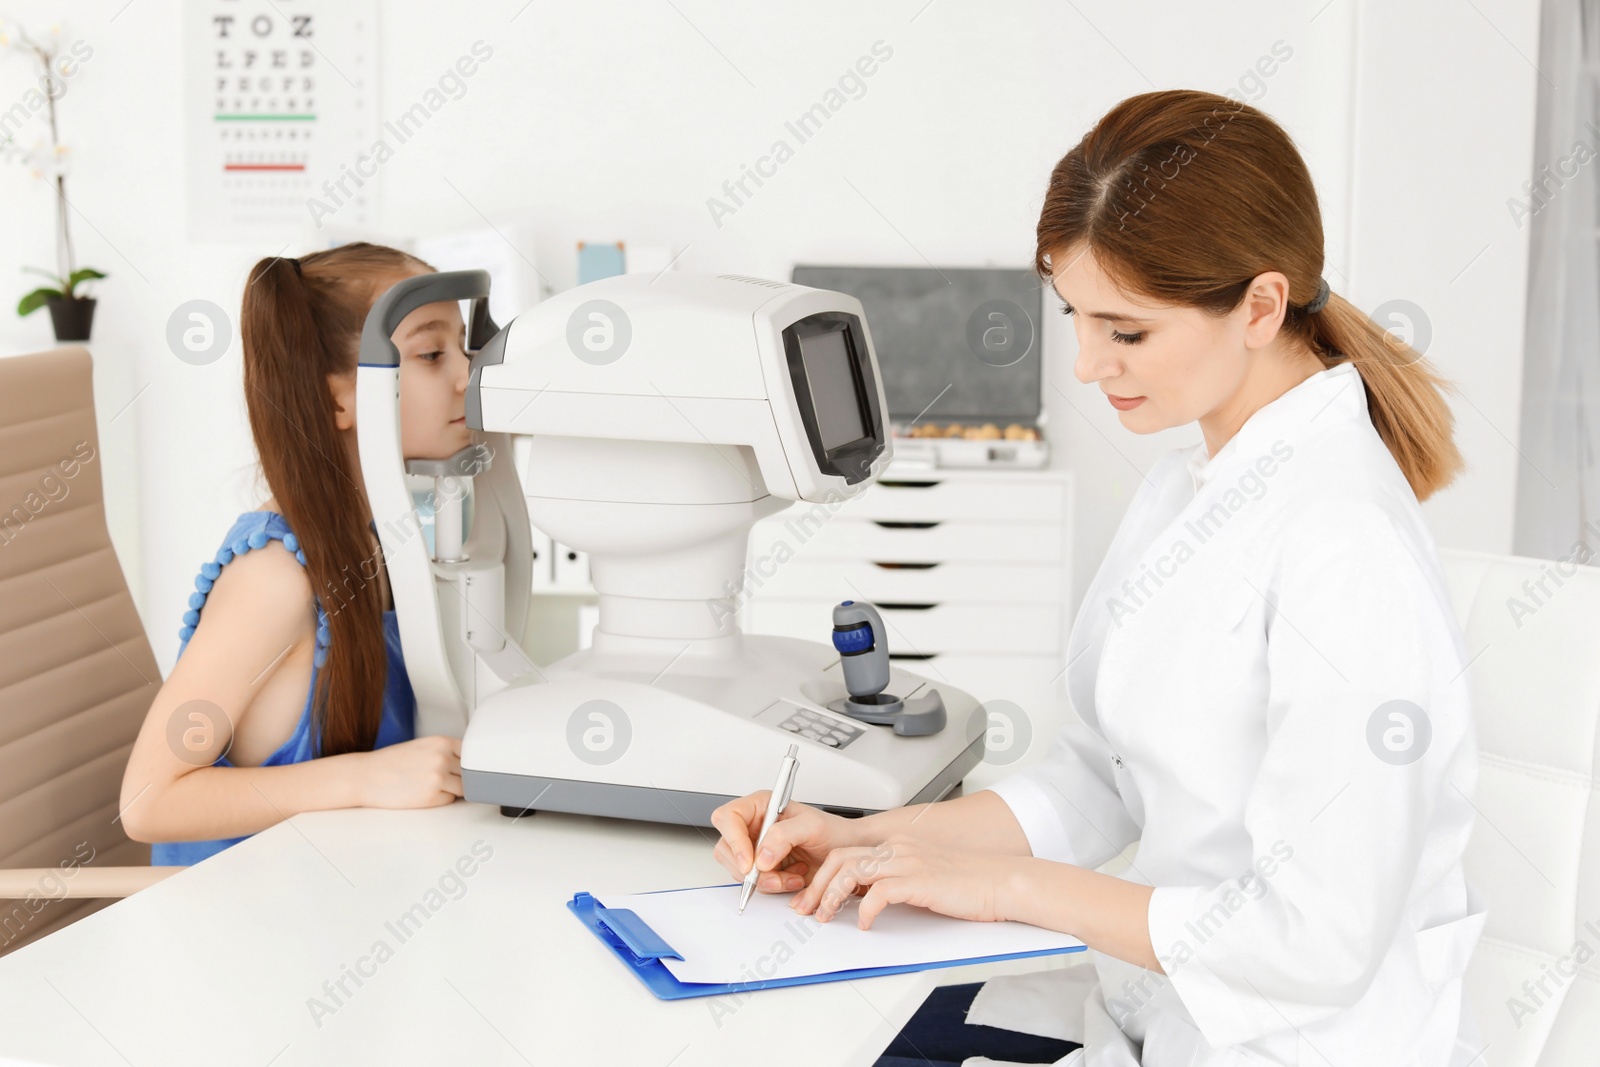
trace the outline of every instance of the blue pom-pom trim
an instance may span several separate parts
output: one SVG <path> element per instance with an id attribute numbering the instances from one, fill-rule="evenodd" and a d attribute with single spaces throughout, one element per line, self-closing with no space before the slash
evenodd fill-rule
<path id="1" fill-rule="evenodd" d="M 183 616 L 183 626 L 179 632 L 180 640 L 186 642 L 192 637 L 200 617 L 200 612 L 223 567 L 234 559 L 253 549 L 263 548 L 270 540 L 278 539 L 264 529 L 257 529 L 242 539 L 220 549 L 213 560 L 203 563 L 195 582 L 196 591 L 187 599 L 188 609 Z M 320 603 L 316 603 L 318 618 L 314 664 L 320 668 L 326 662 L 328 646 L 331 640 L 331 633 Z M 291 532 L 282 535 L 281 542 L 295 557 L 302 566 L 307 560 L 297 537 Z"/>

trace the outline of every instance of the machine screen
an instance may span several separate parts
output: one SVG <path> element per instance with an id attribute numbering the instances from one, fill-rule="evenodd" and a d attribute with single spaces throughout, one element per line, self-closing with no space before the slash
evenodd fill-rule
<path id="1" fill-rule="evenodd" d="M 802 338 L 800 342 L 801 353 L 816 415 L 823 451 L 830 452 L 843 445 L 869 436 L 856 384 L 851 350 L 848 345 L 845 328 L 841 327 Z"/>

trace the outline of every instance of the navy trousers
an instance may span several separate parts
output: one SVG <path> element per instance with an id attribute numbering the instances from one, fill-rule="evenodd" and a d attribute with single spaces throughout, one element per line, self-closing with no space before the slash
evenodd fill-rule
<path id="1" fill-rule="evenodd" d="M 936 987 L 875 1063 L 875 1067 L 957 1067 L 966 1058 L 979 1055 L 1002 1061 L 1044 1064 L 1053 1063 L 1080 1046 L 1075 1042 L 1025 1034 L 993 1027 L 966 1023 L 966 1015 L 982 983 Z"/>

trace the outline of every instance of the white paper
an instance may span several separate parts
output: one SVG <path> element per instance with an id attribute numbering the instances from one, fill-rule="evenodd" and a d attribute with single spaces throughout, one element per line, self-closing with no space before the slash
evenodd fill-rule
<path id="1" fill-rule="evenodd" d="M 661 961 L 679 981 L 690 983 L 750 982 L 876 967 L 926 965 L 952 960 L 1031 952 L 1081 951 L 1084 943 L 1068 935 L 1016 922 L 976 922 L 956 919 L 903 904 L 889 904 L 867 931 L 857 928 L 858 897 L 852 897 L 826 924 L 796 913 L 789 907 L 790 894 L 754 893 L 743 915 L 738 914 L 738 884 L 660 893 L 595 895 L 606 909 L 630 909 L 685 959 Z"/>

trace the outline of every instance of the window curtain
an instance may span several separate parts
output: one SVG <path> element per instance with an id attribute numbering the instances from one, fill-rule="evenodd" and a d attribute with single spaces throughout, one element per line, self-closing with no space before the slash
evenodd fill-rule
<path id="1" fill-rule="evenodd" d="M 1540 67 L 1532 183 L 1523 197 L 1513 198 L 1513 216 L 1524 206 L 1521 223 L 1531 231 L 1520 438 L 1524 463 L 1519 469 L 1513 551 L 1524 556 L 1594 562 L 1589 554 L 1600 553 L 1600 313 L 1600 117 L 1597 113 L 1597 88 L 1600 84 L 1600 0 L 1545 0 L 1541 16 Z M 1588 551 L 1574 552 L 1580 541 Z"/>

